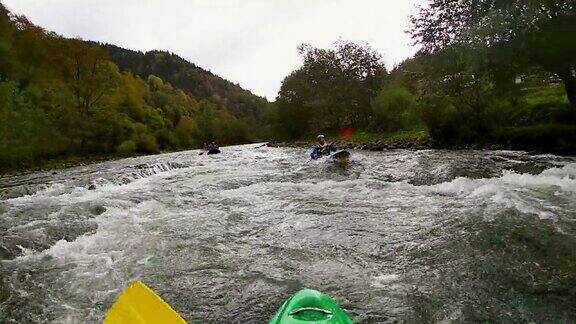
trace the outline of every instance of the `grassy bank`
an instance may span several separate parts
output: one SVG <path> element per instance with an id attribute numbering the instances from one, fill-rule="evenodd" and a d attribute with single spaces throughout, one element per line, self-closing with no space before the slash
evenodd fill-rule
<path id="1" fill-rule="evenodd" d="M 343 137 L 333 134 L 327 134 L 327 142 L 332 143 L 339 148 L 346 149 L 357 149 L 377 151 L 381 151 L 385 149 L 425 149 L 433 147 L 433 142 L 427 131 L 419 129 L 420 130 L 402 131 L 387 133 L 361 132 L 356 132 L 349 136 Z M 315 135 L 309 135 L 307 139 L 293 141 L 271 142 L 272 146 L 287 147 L 307 147 L 312 146 L 315 142 Z"/>
<path id="2" fill-rule="evenodd" d="M 408 131 L 400 131 L 391 133 L 357 132 L 345 138 L 332 134 L 327 134 L 327 142 L 335 144 L 340 149 L 357 149 L 375 151 L 381 151 L 387 149 L 477 149 L 502 150 L 520 150 L 538 153 L 549 153 L 570 156 L 576 154 L 576 125 L 548 124 L 536 125 L 509 127 L 497 129 L 494 133 L 487 135 L 485 140 L 481 142 L 467 142 L 441 143 L 433 139 L 426 130 L 421 129 Z M 293 141 L 273 142 L 272 146 L 287 147 L 311 147 L 315 142 L 315 135 L 310 135 L 305 139 Z"/>
<path id="3" fill-rule="evenodd" d="M 422 149 L 431 148 L 433 141 L 426 130 L 411 130 L 409 131 L 401 131 L 389 133 L 382 133 L 360 132 L 355 133 L 345 139 L 341 139 L 335 138 L 334 141 L 337 144 L 345 144 L 340 146 L 354 147 L 359 149 L 378 150 L 400 148 Z"/>

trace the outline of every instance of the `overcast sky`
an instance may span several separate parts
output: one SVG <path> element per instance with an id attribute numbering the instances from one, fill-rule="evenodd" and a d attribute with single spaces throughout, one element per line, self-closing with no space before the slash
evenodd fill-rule
<path id="1" fill-rule="evenodd" d="M 301 60 L 295 48 L 305 42 L 318 47 L 328 47 L 339 38 L 361 42 L 367 42 L 384 55 L 386 64 L 389 68 L 414 54 L 416 49 L 410 45 L 410 37 L 403 32 L 409 28 L 409 17 L 424 0 L 0 0 L 7 7 L 15 13 L 23 14 L 36 24 L 65 36 L 110 43 L 126 48 L 145 51 L 154 49 L 169 50 L 194 63 L 273 101 L 283 78 L 301 65 Z"/>

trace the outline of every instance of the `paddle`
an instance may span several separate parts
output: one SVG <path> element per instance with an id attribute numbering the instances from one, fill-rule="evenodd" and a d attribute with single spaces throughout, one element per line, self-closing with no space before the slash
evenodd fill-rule
<path id="1" fill-rule="evenodd" d="M 169 324 L 185 324 L 186 322 L 163 300 L 142 282 L 137 281 L 130 284 L 127 288 L 122 291 L 117 299 L 107 312 L 103 322 L 105 324 L 154 324 L 158 323 Z"/>

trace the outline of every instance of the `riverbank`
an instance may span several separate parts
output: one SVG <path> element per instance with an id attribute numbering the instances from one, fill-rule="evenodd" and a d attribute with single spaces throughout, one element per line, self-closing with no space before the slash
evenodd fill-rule
<path id="1" fill-rule="evenodd" d="M 386 149 L 427 149 L 434 148 L 434 143 L 432 139 L 426 131 L 407 131 L 390 134 L 385 134 L 358 132 L 345 138 L 334 135 L 328 135 L 326 139 L 328 143 L 332 143 L 337 147 L 341 149 L 354 149 L 376 151 L 382 151 Z M 311 136 L 309 140 L 288 141 L 270 142 L 270 146 L 279 147 L 310 147 L 315 143 L 315 139 Z"/>
<path id="2" fill-rule="evenodd" d="M 519 150 L 537 154 L 554 154 L 564 156 L 576 156 L 576 142 L 564 140 L 575 136 L 573 127 L 568 127 L 566 131 L 562 128 L 563 133 L 555 132 L 534 132 L 531 127 L 529 132 L 522 133 L 526 128 L 520 128 L 509 130 L 501 135 L 498 139 L 488 140 L 484 143 L 466 143 L 454 144 L 438 143 L 425 130 L 407 131 L 402 131 L 394 133 L 371 133 L 361 132 L 355 133 L 345 138 L 335 135 L 327 135 L 326 139 L 328 143 L 333 143 L 338 149 L 353 149 L 373 151 L 383 151 L 389 149 L 410 149 L 414 150 L 437 149 L 464 150 Z M 315 142 L 315 138 L 312 134 L 307 140 L 269 142 L 271 147 L 293 147 L 310 148 Z"/>
<path id="3" fill-rule="evenodd" d="M 101 162 L 124 158 L 123 156 L 117 155 L 90 155 L 86 156 L 69 156 L 49 158 L 31 162 L 20 163 L 15 166 L 0 166 L 0 176 L 15 174 L 62 169 L 78 166 L 88 165 Z"/>
<path id="4" fill-rule="evenodd" d="M 408 149 L 415 150 L 438 149 L 467 150 L 522 150 L 537 154 L 544 154 L 548 153 L 566 156 L 576 156 L 576 151 L 572 142 L 562 140 L 560 144 L 554 143 L 553 138 L 570 138 L 570 136 L 557 137 L 549 136 L 527 136 L 522 134 L 518 135 L 518 128 L 515 133 L 507 133 L 496 143 L 483 144 L 473 143 L 454 145 L 440 144 L 433 140 L 426 130 L 403 131 L 392 133 L 379 133 L 357 132 L 345 138 L 337 135 L 327 135 L 327 142 L 332 143 L 340 149 L 352 149 L 372 151 L 382 151 L 390 149 Z M 109 154 L 105 155 L 71 156 L 58 157 L 20 164 L 8 167 L 0 165 L 0 175 L 6 175 L 31 172 L 55 170 L 125 158 L 142 156 L 147 154 L 137 154 L 128 156 L 116 154 Z M 315 142 L 315 137 L 311 134 L 307 140 L 284 141 L 270 141 L 268 146 L 277 147 L 287 147 L 310 148 Z M 170 153 L 170 150 L 162 153 Z"/>

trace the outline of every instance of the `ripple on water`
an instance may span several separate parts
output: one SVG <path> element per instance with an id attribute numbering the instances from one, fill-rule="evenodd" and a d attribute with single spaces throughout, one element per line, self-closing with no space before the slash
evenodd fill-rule
<path id="1" fill-rule="evenodd" d="M 306 150 L 297 149 L 257 149 L 247 146 L 225 148 L 219 157 L 200 156 L 194 151 L 135 158 L 58 171 L 58 175 L 34 174 L 10 177 L 0 192 L 20 186 L 35 188 L 27 193 L 3 197 L 0 203 L 0 266 L 0 319 L 15 322 L 98 322 L 121 288 L 132 280 L 143 279 L 191 322 L 265 322 L 289 294 L 306 286 L 331 294 L 359 323 L 414 322 L 571 322 L 576 320 L 574 305 L 576 250 L 576 159 L 551 156 L 533 156 L 520 152 L 490 151 L 421 151 L 353 152 L 353 164 L 343 169 L 322 161 L 310 162 Z M 96 184 L 95 190 L 88 190 L 88 184 Z"/>

